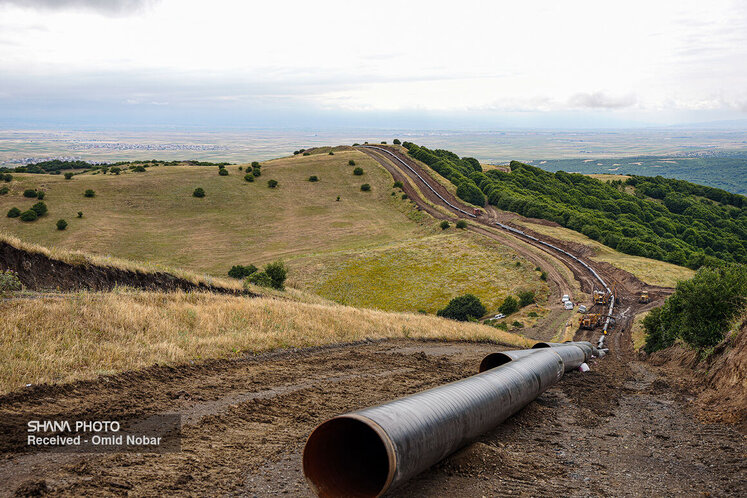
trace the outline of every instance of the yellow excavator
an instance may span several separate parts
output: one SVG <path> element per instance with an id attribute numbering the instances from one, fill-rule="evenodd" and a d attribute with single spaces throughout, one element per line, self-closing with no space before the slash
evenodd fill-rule
<path id="1" fill-rule="evenodd" d="M 641 303 L 648 303 L 650 302 L 650 298 L 649 293 L 648 291 L 642 291 L 639 293 L 638 302 Z"/>

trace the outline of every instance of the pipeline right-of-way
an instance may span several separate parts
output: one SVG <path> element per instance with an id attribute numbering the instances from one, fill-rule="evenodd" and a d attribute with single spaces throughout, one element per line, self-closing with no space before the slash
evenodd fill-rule
<path id="1" fill-rule="evenodd" d="M 499 222 L 495 222 L 495 225 L 517 235 L 524 237 L 561 253 L 573 259 L 587 269 L 602 286 L 611 297 L 608 312 L 603 327 L 603 332 L 598 341 L 597 348 L 604 348 L 607 333 L 610 325 L 615 303 L 615 297 L 609 286 L 595 270 L 586 262 L 574 255 L 552 244 L 548 243 L 517 229 Z M 421 180 L 425 186 L 448 206 L 452 209 L 468 217 L 475 219 L 476 215 L 460 208 L 447 200 L 430 185 L 428 181 L 413 168 L 395 154 L 386 148 L 377 146 L 367 145 L 363 145 L 363 147 L 383 152 L 404 166 Z"/>
<path id="2" fill-rule="evenodd" d="M 312 490 L 320 497 L 377 497 L 426 469 L 495 427 L 525 406 L 561 379 L 565 372 L 576 369 L 599 352 L 588 342 L 538 343 L 533 349 L 492 353 L 482 361 L 477 375 L 377 406 L 334 417 L 318 426 L 308 438 L 303 454 L 303 471 Z"/>

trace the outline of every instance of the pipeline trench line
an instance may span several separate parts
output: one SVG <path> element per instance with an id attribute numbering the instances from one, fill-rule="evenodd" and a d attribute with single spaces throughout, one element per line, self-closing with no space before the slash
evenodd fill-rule
<path id="1" fill-rule="evenodd" d="M 601 276 L 588 263 L 567 251 L 547 242 L 525 233 L 522 231 L 499 222 L 494 222 L 495 225 L 507 231 L 516 236 L 523 237 L 550 248 L 567 256 L 576 261 L 589 271 L 596 280 L 600 283 L 607 293 L 611 294 L 610 300 L 610 304 L 603 328 L 603 335 L 599 338 L 598 347 L 603 348 L 605 342 L 614 309 L 615 301 L 615 297 L 610 288 Z M 374 149 L 384 153 L 393 158 L 399 163 L 403 165 L 420 179 L 428 188 L 432 192 L 448 206 L 454 210 L 467 216 L 473 219 L 477 219 L 477 216 L 462 209 L 454 205 L 446 199 L 432 187 L 428 181 L 413 168 L 400 158 L 386 148 L 368 145 L 363 145 L 362 148 Z"/>

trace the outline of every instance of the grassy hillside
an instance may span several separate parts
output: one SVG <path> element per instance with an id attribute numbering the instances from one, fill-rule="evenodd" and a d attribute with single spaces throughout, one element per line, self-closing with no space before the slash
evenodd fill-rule
<path id="1" fill-rule="evenodd" d="M 600 261 L 609 263 L 634 275 L 642 281 L 648 284 L 669 287 L 674 287 L 678 281 L 691 278 L 696 272 L 684 267 L 661 261 L 621 253 L 578 232 L 562 227 L 556 227 L 520 221 L 516 219 L 514 223 L 524 226 L 538 233 L 562 240 L 583 244 L 593 249 L 593 255 L 589 258 L 593 261 Z"/>
<path id="2" fill-rule="evenodd" d="M 523 270 L 513 269 L 518 257 L 497 244 L 452 228 L 443 233 L 436 221 L 413 207 L 392 185 L 391 175 L 366 155 L 348 148 L 321 148 L 306 156 L 301 155 L 264 162 L 261 176 L 248 183 L 238 165 L 228 166 L 229 176 L 219 176 L 217 166 L 152 166 L 142 173 L 126 171 L 118 175 L 84 173 L 67 180 L 61 175 L 15 174 L 9 194 L 0 196 L 0 231 L 49 247 L 56 253 L 74 258 L 93 258 L 99 262 L 153 269 L 183 268 L 187 271 L 223 277 L 232 265 L 261 264 L 282 258 L 291 268 L 289 285 L 350 305 L 394 311 L 436 311 L 457 295 L 470 291 L 484 299 L 492 311 L 507 293 L 526 288 L 536 291 L 539 299 L 548 292 L 524 261 Z M 24 189 L 44 190 L 49 213 L 33 223 L 3 216 L 14 205 L 25 211 L 38 200 L 22 197 Z M 67 219 L 68 229 L 59 232 L 54 225 L 59 218 Z M 204 199 L 191 196 L 197 186 L 207 191 Z M 354 175 L 351 160 L 365 172 L 360 176 Z M 82 196 L 87 188 L 97 192 L 93 199 Z M 280 182 L 276 189 L 267 188 L 269 178 Z M 359 190 L 363 182 L 372 185 L 370 193 Z M 307 181 L 312 174 L 320 179 L 316 182 Z"/>
<path id="3" fill-rule="evenodd" d="M 432 313 L 443 307 L 454 297 L 470 291 L 478 296 L 490 312 L 496 310 L 508 294 L 516 295 L 519 290 L 533 290 L 537 296 L 546 296 L 549 290 L 546 282 L 541 281 L 533 266 L 518 258 L 514 259 L 514 253 L 501 244 L 468 232 L 459 232 L 452 228 L 446 233 L 424 238 L 399 242 L 361 251 L 349 251 L 317 259 L 315 263 L 309 264 L 299 261 L 292 277 L 299 287 L 335 301 L 353 306 L 378 308 L 397 311 L 422 310 Z"/>
<path id="4" fill-rule="evenodd" d="M 77 175 L 70 181 L 61 176 L 15 174 L 10 193 L 0 197 L 0 228 L 31 242 L 68 249 L 77 249 L 99 254 L 110 254 L 129 259 L 172 265 L 191 270 L 223 276 L 233 264 L 263 263 L 270 260 L 314 252 L 358 248 L 426 234 L 428 230 L 411 221 L 416 214 L 408 202 L 391 195 L 391 177 L 365 155 L 354 151 L 342 151 L 333 156 L 325 155 L 298 156 L 263 162 L 262 175 L 252 183 L 245 182 L 237 166 L 228 166 L 229 176 L 218 176 L 218 167 L 178 166 L 151 167 L 144 173 Z M 37 201 L 20 195 L 27 187 L 45 190 L 49 214 L 35 222 L 27 223 L 5 217 L 5 213 L 14 205 L 25 211 Z M 347 162 L 352 159 L 365 170 L 365 175 L 355 176 Z M 66 231 L 57 231 L 54 224 L 61 217 L 70 223 Z M 207 195 L 202 199 L 191 196 L 196 187 L 202 187 Z M 275 189 L 267 188 L 268 179 L 276 179 L 280 185 Z M 94 189 L 96 198 L 84 198 L 85 189 Z M 363 182 L 372 185 L 372 192 L 360 192 Z M 321 180 L 315 183 L 307 181 L 312 174 Z M 85 213 L 82 219 L 75 218 L 78 211 Z"/>
<path id="5" fill-rule="evenodd" d="M 271 298 L 227 297 L 204 293 L 157 293 L 120 290 L 112 293 L 80 293 L 67 297 L 51 297 L 0 302 L 3 325 L 0 335 L 0 394 L 30 383 L 64 382 L 150 366 L 155 363 L 170 364 L 204 359 L 234 357 L 280 348 L 313 346 L 366 339 L 402 337 L 456 340 L 489 340 L 518 347 L 530 347 L 533 341 L 480 324 L 464 323 L 416 314 L 403 314 L 359 309 L 337 305 L 312 304 Z"/>

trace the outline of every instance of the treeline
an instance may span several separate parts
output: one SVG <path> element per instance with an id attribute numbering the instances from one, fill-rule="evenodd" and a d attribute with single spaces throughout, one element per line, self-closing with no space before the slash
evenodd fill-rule
<path id="1" fill-rule="evenodd" d="M 715 346 L 724 339 L 735 319 L 744 313 L 747 302 L 747 266 L 732 264 L 719 268 L 701 268 L 692 279 L 678 283 L 675 293 L 669 297 L 663 306 L 652 310 L 642 321 L 647 335 L 644 350 L 650 353 L 670 346 L 679 339 L 692 346 L 702 350 Z"/>
<path id="2" fill-rule="evenodd" d="M 475 205 L 484 206 L 486 201 L 485 196 L 474 180 L 473 175 L 482 173 L 482 167 L 477 159 L 469 157 L 460 158 L 455 154 L 449 151 L 441 149 L 431 150 L 409 142 L 404 142 L 403 145 L 411 156 L 426 164 L 453 183 L 457 188 L 456 195 L 463 200 Z"/>
<path id="3" fill-rule="evenodd" d="M 65 170 L 94 170 L 112 167 L 123 166 L 128 167 L 132 165 L 142 165 L 146 166 L 155 165 L 171 166 L 180 165 L 205 166 L 224 166 L 232 164 L 227 162 L 213 162 L 190 160 L 177 160 L 171 161 L 155 160 L 133 161 L 125 161 L 103 164 L 96 164 L 85 161 L 78 160 L 70 161 L 56 159 L 17 167 L 12 170 L 9 168 L 0 168 L 0 171 L 14 171 L 20 173 L 47 174 L 59 174 Z"/>
<path id="4" fill-rule="evenodd" d="M 463 182 L 465 178 L 474 183 L 493 206 L 529 217 L 549 220 L 581 233 L 621 252 L 661 260 L 696 269 L 704 265 L 714 266 L 732 262 L 747 263 L 747 205 L 745 197 L 718 189 L 660 177 L 633 177 L 626 181 L 604 182 L 584 175 L 559 171 L 554 173 L 515 161 L 510 162 L 510 172 L 495 170 L 484 172 L 474 170 L 465 176 L 465 161 L 457 162 L 454 154 L 443 151 L 438 155 L 426 148 L 411 145 L 408 149 L 415 158 L 438 164 L 435 158 L 449 158 L 447 165 L 462 165 L 456 173 L 444 168 L 443 162 L 436 171 L 448 178 L 455 177 Z M 626 192 L 627 185 L 636 188 L 635 195 Z"/>

